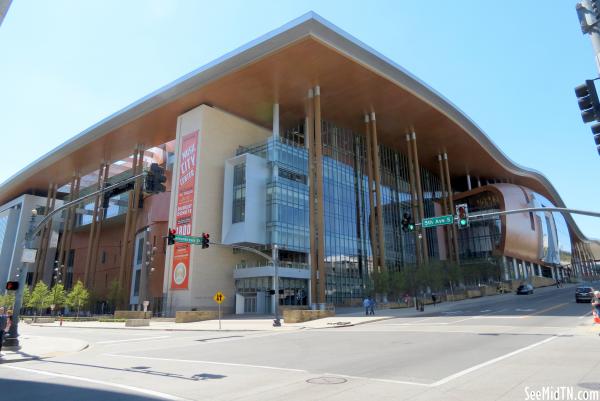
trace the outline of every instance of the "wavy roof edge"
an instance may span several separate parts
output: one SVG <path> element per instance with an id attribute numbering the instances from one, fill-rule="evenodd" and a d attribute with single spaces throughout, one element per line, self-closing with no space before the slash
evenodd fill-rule
<path id="1" fill-rule="evenodd" d="M 549 180 L 540 172 L 520 165 L 513 161 L 486 135 L 482 129 L 454 104 L 418 78 L 390 59 L 320 16 L 311 11 L 278 28 L 261 36 L 167 84 L 105 118 L 48 152 L 19 171 L 0 184 L 0 190 L 9 188 L 27 179 L 71 152 L 81 148 L 117 128 L 162 106 L 179 97 L 266 55 L 305 37 L 310 36 L 327 44 L 369 69 L 402 87 L 433 107 L 453 121 L 477 142 L 509 172 L 517 176 L 525 176 L 535 179 L 545 187 L 558 207 L 566 207 L 565 203 Z M 582 240 L 590 241 L 581 231 L 571 215 L 565 215 L 575 234 Z"/>

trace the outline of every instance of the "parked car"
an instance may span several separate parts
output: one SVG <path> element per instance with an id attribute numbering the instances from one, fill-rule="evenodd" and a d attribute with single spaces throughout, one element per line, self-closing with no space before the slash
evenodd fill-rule
<path id="1" fill-rule="evenodd" d="M 576 288 L 575 293 L 575 299 L 577 303 L 584 302 L 591 302 L 594 297 L 594 290 L 592 287 L 586 286 L 580 286 Z"/>
<path id="2" fill-rule="evenodd" d="M 534 292 L 534 287 L 530 284 L 521 284 L 517 289 L 516 291 L 517 295 L 522 295 L 533 294 Z"/>

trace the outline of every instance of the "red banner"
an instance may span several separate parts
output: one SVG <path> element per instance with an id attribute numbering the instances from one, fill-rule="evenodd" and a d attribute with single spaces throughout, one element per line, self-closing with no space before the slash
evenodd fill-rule
<path id="1" fill-rule="evenodd" d="M 198 130 L 184 136 L 181 143 L 179 161 L 179 176 L 177 186 L 177 202 L 175 220 L 175 227 L 178 235 L 192 235 L 193 207 L 195 187 L 196 165 L 198 134 Z M 171 289 L 177 290 L 182 289 L 188 289 L 189 276 L 190 270 L 190 262 L 191 244 L 176 242 L 173 247 L 172 276 L 171 285 Z"/>

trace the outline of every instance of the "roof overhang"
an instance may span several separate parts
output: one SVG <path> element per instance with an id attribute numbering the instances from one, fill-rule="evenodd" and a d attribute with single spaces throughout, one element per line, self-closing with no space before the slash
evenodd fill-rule
<path id="1" fill-rule="evenodd" d="M 406 147 L 405 134 L 411 128 L 417 133 L 420 163 L 433 171 L 437 171 L 437 155 L 442 151 L 448 153 L 451 174 L 457 176 L 466 175 L 505 179 L 516 184 L 527 186 L 551 199 L 558 206 L 566 206 L 546 176 L 514 163 L 486 136 L 480 128 L 452 103 L 395 63 L 314 13 L 310 12 L 165 86 L 94 125 L 43 156 L 4 182 L 0 188 L 0 204 L 27 192 L 45 192 L 50 181 L 61 185 L 67 183 L 75 173 L 86 174 L 96 169 L 101 161 L 111 162 L 126 158 L 138 143 L 150 147 L 170 141 L 175 137 L 177 116 L 201 104 L 210 104 L 266 127 L 271 127 L 272 103 L 279 102 L 282 122 L 301 120 L 305 114 L 307 90 L 315 85 L 321 86 L 323 118 L 360 132 L 364 129 L 363 114 L 376 112 L 380 143 L 405 151 Z M 566 217 L 573 231 L 581 239 L 586 239 L 571 217 Z"/>

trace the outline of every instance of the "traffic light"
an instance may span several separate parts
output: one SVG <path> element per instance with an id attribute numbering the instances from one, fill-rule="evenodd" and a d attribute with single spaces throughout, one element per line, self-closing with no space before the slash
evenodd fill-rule
<path id="1" fill-rule="evenodd" d="M 165 170 L 156 163 L 152 163 L 148 172 L 145 178 L 144 189 L 146 193 L 154 194 L 167 191 L 165 185 L 163 184 L 167 179 L 165 175 Z"/>
<path id="2" fill-rule="evenodd" d="M 202 233 L 202 249 L 205 249 L 209 247 L 210 239 L 210 235 L 207 233 Z"/>
<path id="3" fill-rule="evenodd" d="M 458 228 L 461 229 L 469 227 L 469 222 L 468 205 L 466 204 L 460 204 L 456 205 L 456 212 L 458 220 Z"/>
<path id="4" fill-rule="evenodd" d="M 415 227 L 415 225 L 410 214 L 404 212 L 403 217 L 403 218 L 401 222 L 402 230 L 405 232 L 410 232 L 414 231 Z"/>
<path id="5" fill-rule="evenodd" d="M 6 290 L 13 291 L 14 291 L 18 290 L 19 286 L 19 282 L 17 281 L 8 281 L 6 284 Z"/>
<path id="6" fill-rule="evenodd" d="M 175 243 L 175 239 L 176 229 L 173 229 L 169 228 L 168 233 L 167 239 L 167 243 L 168 245 L 172 245 Z"/>
<path id="7" fill-rule="evenodd" d="M 597 149 L 597 150 L 600 155 L 600 123 L 598 123 L 591 126 L 591 130 L 594 135 L 594 139 Z"/>
<path id="8" fill-rule="evenodd" d="M 580 109 L 583 122 L 588 123 L 595 120 L 600 121 L 600 103 L 593 79 L 591 80 L 586 80 L 585 83 L 575 88 L 575 93 L 578 99 L 578 104 Z"/>

